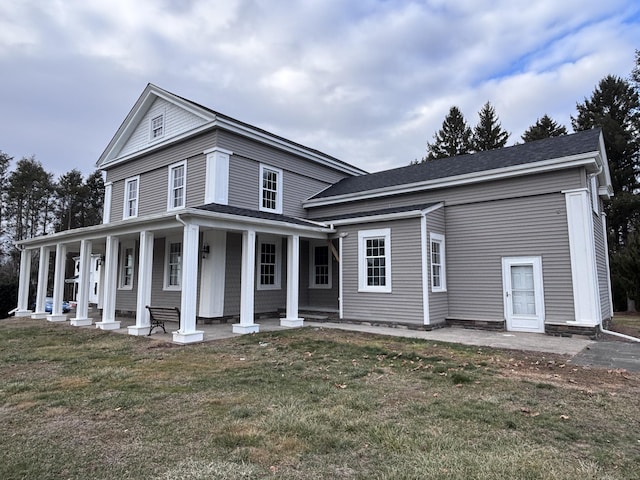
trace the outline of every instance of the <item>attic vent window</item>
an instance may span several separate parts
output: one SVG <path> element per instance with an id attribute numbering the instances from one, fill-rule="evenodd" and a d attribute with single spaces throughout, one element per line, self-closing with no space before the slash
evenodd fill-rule
<path id="1" fill-rule="evenodd" d="M 151 118 L 151 138 L 152 140 L 163 136 L 164 132 L 164 114 Z"/>

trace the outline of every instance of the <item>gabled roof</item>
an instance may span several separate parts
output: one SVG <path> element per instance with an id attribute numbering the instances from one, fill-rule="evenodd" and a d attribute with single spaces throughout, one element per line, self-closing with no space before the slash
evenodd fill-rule
<path id="1" fill-rule="evenodd" d="M 117 164 L 129 161 L 142 155 L 210 129 L 221 128 L 261 142 L 282 150 L 292 153 L 351 175 L 362 175 L 368 172 L 336 158 L 269 132 L 244 122 L 235 119 L 149 83 L 144 90 L 96 163 L 96 167 L 105 169 Z M 177 135 L 149 145 L 145 148 L 130 154 L 121 155 L 122 149 L 154 102 L 158 97 L 199 117 L 202 121 L 198 126 Z"/>
<path id="2" fill-rule="evenodd" d="M 396 193 L 400 190 L 413 189 L 436 188 L 447 186 L 456 181 L 485 178 L 492 173 L 500 172 L 511 173 L 523 172 L 525 168 L 535 165 L 559 165 L 564 162 L 568 166 L 574 161 L 594 158 L 600 155 L 605 156 L 600 129 L 592 129 L 568 135 L 560 136 L 488 151 L 435 160 L 356 177 L 346 178 L 310 198 L 304 205 L 308 207 L 363 197 L 369 193 L 374 194 L 387 195 Z M 606 173 L 608 181 L 608 168 Z"/>

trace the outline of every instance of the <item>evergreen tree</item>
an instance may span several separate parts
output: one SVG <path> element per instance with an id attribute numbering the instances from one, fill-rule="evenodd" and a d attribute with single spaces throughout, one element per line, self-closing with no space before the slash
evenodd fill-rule
<path id="1" fill-rule="evenodd" d="M 59 178 L 56 188 L 57 201 L 57 205 L 55 217 L 56 227 L 56 231 L 61 231 L 76 228 L 83 226 L 84 206 L 84 201 L 87 195 L 81 172 L 77 169 L 73 169 Z"/>
<path id="2" fill-rule="evenodd" d="M 101 171 L 96 171 L 88 176 L 85 182 L 85 194 L 83 211 L 84 215 L 82 226 L 88 226 L 100 224 L 102 221 L 104 194 L 104 183 Z"/>
<path id="3" fill-rule="evenodd" d="M 8 183 L 9 168 L 12 157 L 0 150 L 0 265 L 4 262 L 6 253 L 7 251 L 6 246 L 9 241 L 5 234 L 6 232 L 5 226 L 6 218 L 6 194 Z"/>
<path id="4" fill-rule="evenodd" d="M 501 148 L 505 146 L 510 134 L 502 129 L 499 119 L 492 105 L 487 101 L 483 107 L 479 112 L 479 121 L 473 131 L 472 142 L 473 150 L 477 152 Z"/>
<path id="5" fill-rule="evenodd" d="M 467 124 L 462 113 L 457 106 L 452 106 L 448 114 L 443 121 L 442 127 L 434 136 L 434 144 L 427 143 L 427 160 L 431 160 L 439 158 L 445 158 L 468 153 L 471 151 L 471 138 L 472 134 L 471 129 Z"/>
<path id="6" fill-rule="evenodd" d="M 566 127 L 556 122 L 546 114 L 542 118 L 537 119 L 536 123 L 528 128 L 521 137 L 524 142 L 528 142 L 567 134 Z"/>
<path id="7" fill-rule="evenodd" d="M 640 99 L 637 92 L 628 81 L 610 75 L 601 80 L 589 99 L 585 99 L 584 103 L 577 104 L 578 116 L 572 118 L 573 129 L 577 131 L 598 127 L 602 128 L 614 194 L 612 201 L 606 206 L 607 220 L 611 229 L 610 245 L 613 250 L 624 244 L 629 231 L 634 228 L 630 222 L 640 205 L 640 198 L 637 191 L 640 186 L 639 180 L 640 130 Z"/>

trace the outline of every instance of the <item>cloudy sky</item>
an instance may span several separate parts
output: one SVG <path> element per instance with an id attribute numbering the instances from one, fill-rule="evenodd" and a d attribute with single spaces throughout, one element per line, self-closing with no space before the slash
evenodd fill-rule
<path id="1" fill-rule="evenodd" d="M 439 128 L 451 105 L 459 106 L 472 127 L 477 121 L 477 112 L 487 100 L 494 105 L 504 128 L 511 133 L 510 144 L 519 140 L 523 131 L 545 113 L 569 127 L 576 103 L 590 95 L 598 81 L 609 73 L 627 78 L 634 64 L 634 50 L 640 48 L 640 1 L 631 0 L 205 0 L 0 0 L 0 149 L 16 158 L 33 155 L 57 176 L 75 167 L 87 175 L 148 82 L 221 112 L 335 156 L 370 171 L 405 165 L 425 154 L 425 145 Z"/>

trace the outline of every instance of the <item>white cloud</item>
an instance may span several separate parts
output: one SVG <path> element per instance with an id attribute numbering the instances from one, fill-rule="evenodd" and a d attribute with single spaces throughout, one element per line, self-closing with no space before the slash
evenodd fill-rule
<path id="1" fill-rule="evenodd" d="M 452 105 L 458 105 L 471 125 L 476 123 L 478 110 L 486 100 L 491 101 L 513 141 L 544 112 L 568 126 L 576 103 L 591 93 L 598 80 L 607 74 L 627 75 L 633 65 L 634 48 L 640 48 L 639 8 L 633 0 L 598 2 L 543 0 L 524 4 L 507 0 L 448 1 L 310 0 L 275 2 L 266 0 L 174 1 L 27 0 L 0 4 L 0 70 L 10 72 L 0 79 L 0 105 L 27 105 L 38 113 L 39 121 L 55 129 L 57 124 L 73 125 L 79 149 L 95 158 L 76 158 L 73 165 L 88 171 L 103 145 L 95 145 L 96 118 L 100 118 L 100 138 L 110 138 L 146 83 L 150 81 L 227 114 L 373 170 L 402 165 L 420 156 Z M 10 147 L 19 154 L 36 153 L 46 164 L 49 157 L 62 157 L 68 150 L 68 132 L 53 134 L 44 140 L 19 134 L 30 126 L 2 125 L 1 131 L 17 133 L 5 137 L 22 139 Z M 41 90 L 35 105 L 33 88 Z M 7 117 L 23 118 L 19 113 Z"/>

